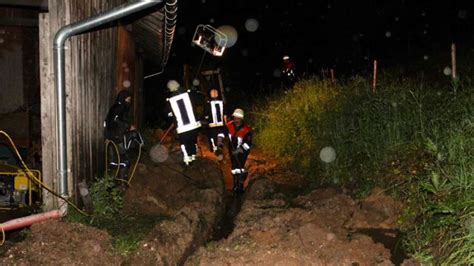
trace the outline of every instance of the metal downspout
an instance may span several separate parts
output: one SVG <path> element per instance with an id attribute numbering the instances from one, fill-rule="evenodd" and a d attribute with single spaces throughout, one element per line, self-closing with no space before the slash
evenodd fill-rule
<path id="1" fill-rule="evenodd" d="M 67 174 L 68 170 L 67 161 L 66 123 L 66 99 L 65 76 L 65 42 L 69 37 L 80 34 L 106 24 L 156 5 L 162 3 L 162 0 L 139 0 L 128 3 L 119 6 L 103 13 L 92 16 L 80 21 L 62 27 L 55 35 L 53 52 L 54 54 L 54 65 L 56 96 L 57 100 L 58 152 L 58 170 L 59 192 L 61 196 L 68 197 L 68 185 Z"/>

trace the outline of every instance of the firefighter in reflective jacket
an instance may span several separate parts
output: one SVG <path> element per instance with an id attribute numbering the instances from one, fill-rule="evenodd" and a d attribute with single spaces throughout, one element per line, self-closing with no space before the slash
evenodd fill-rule
<path id="1" fill-rule="evenodd" d="M 168 115 L 170 116 L 174 116 L 176 121 L 176 128 L 183 155 L 183 162 L 187 165 L 189 165 L 196 160 L 197 146 L 197 138 L 198 130 L 201 126 L 200 122 L 196 120 L 194 109 L 189 93 L 189 91 L 184 90 L 176 80 L 171 80 L 166 84 L 171 94 L 167 100 L 170 104 L 171 110 Z"/>
<path id="2" fill-rule="evenodd" d="M 223 111 L 224 113 L 223 100 L 219 96 L 218 90 L 212 89 L 210 92 L 210 99 L 207 103 L 205 113 L 205 118 L 208 126 L 207 130 L 207 134 L 211 150 L 213 151 L 219 160 L 223 160 L 223 150 L 225 135 L 225 129 Z"/>
<path id="3" fill-rule="evenodd" d="M 282 85 L 286 88 L 292 88 L 296 80 L 296 68 L 295 64 L 291 61 L 290 62 L 290 58 L 288 55 L 284 55 L 286 56 L 283 56 L 283 62 L 281 70 Z"/>
<path id="4" fill-rule="evenodd" d="M 128 132 L 135 130 L 135 126 L 132 125 L 129 120 L 129 112 L 132 99 L 132 93 L 126 90 L 122 90 L 117 94 L 115 102 L 111 107 L 107 114 L 104 124 L 105 134 L 105 139 L 109 141 L 113 141 L 116 146 L 117 150 L 116 150 L 110 145 L 107 146 L 108 150 L 107 152 L 111 158 L 108 166 L 107 167 L 109 171 L 115 167 L 120 166 L 120 169 L 126 169 L 120 174 L 125 174 L 128 170 L 130 163 L 127 152 L 125 138 Z"/>
<path id="5" fill-rule="evenodd" d="M 250 126 L 243 121 L 244 117 L 244 111 L 238 107 L 232 114 L 233 120 L 227 123 L 227 127 L 229 140 L 229 147 L 231 162 L 232 167 L 231 172 L 233 176 L 233 190 L 236 192 L 243 192 L 244 190 L 243 185 L 247 178 L 248 173 L 245 168 L 245 164 L 251 148 L 252 144 L 252 130 Z"/>

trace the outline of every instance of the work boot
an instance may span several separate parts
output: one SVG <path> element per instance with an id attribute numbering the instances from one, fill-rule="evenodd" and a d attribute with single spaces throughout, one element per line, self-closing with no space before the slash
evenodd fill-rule
<path id="1" fill-rule="evenodd" d="M 237 192 L 241 194 L 245 192 L 243 183 L 240 183 L 239 181 L 238 190 Z"/>
<path id="2" fill-rule="evenodd" d="M 184 157 L 183 161 L 186 166 L 189 166 L 193 161 L 191 156 L 184 156 Z"/>
<path id="3" fill-rule="evenodd" d="M 233 174 L 233 189 L 231 189 L 235 192 L 237 192 L 239 188 L 239 175 L 235 174 L 234 176 Z"/>

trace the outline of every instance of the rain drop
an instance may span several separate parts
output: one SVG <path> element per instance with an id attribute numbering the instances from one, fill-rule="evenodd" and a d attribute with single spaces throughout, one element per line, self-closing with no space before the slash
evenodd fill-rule
<path id="1" fill-rule="evenodd" d="M 334 148 L 330 146 L 327 146 L 322 149 L 321 148 L 320 154 L 320 158 L 323 162 L 328 163 L 329 163 L 333 162 L 336 158 L 336 152 Z"/>
<path id="2" fill-rule="evenodd" d="M 253 18 L 250 18 L 245 21 L 245 26 L 246 30 L 250 32 L 254 32 L 258 29 L 259 25 L 259 21 Z"/>
<path id="3" fill-rule="evenodd" d="M 123 83 L 123 87 L 126 88 L 130 88 L 131 84 L 132 83 L 128 80 L 124 80 Z"/>
<path id="4" fill-rule="evenodd" d="M 280 78 L 281 76 L 281 70 L 279 69 L 274 69 L 273 74 L 274 77 L 276 78 Z"/>
<path id="5" fill-rule="evenodd" d="M 180 27 L 177 29 L 177 33 L 180 35 L 184 35 L 186 32 L 186 28 L 184 27 Z"/>
<path id="6" fill-rule="evenodd" d="M 447 76 L 450 76 L 452 72 L 450 67 L 448 66 L 446 66 L 443 71 L 443 74 Z"/>
<path id="7" fill-rule="evenodd" d="M 467 11 L 463 9 L 462 9 L 458 10 L 458 11 L 457 15 L 459 19 L 466 19 L 467 17 Z"/>
<path id="8" fill-rule="evenodd" d="M 388 30 L 385 34 L 386 37 L 389 38 L 391 37 L 391 32 L 389 31 Z"/>

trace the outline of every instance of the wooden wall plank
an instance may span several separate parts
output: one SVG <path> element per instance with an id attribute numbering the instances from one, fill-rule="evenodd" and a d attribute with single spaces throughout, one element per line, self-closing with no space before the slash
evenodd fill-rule
<path id="1" fill-rule="evenodd" d="M 103 120 L 113 100 L 116 81 L 116 51 L 117 35 L 115 26 L 72 37 L 66 43 L 66 85 L 67 129 L 69 194 L 77 201 L 76 184 L 84 179 L 88 181 L 97 176 L 102 174 L 104 157 L 103 132 Z M 126 1 L 119 0 L 107 1 L 96 0 L 82 1 L 67 0 L 63 1 L 49 0 L 49 13 L 40 15 L 40 27 L 41 85 L 42 115 L 43 173 L 48 183 L 56 190 L 57 184 L 57 168 L 56 103 L 54 83 L 52 43 L 56 32 L 63 26 L 107 10 Z M 51 209 L 57 207 L 50 196 L 45 197 L 45 209 Z"/>
<path id="2" fill-rule="evenodd" d="M 47 13 L 41 13 L 39 16 L 39 30 L 40 52 L 40 79 L 41 89 L 40 93 L 41 109 L 41 121 L 42 143 L 42 170 L 43 182 L 50 188 L 56 190 L 56 169 L 57 167 L 55 153 L 56 147 L 56 113 L 54 109 L 55 103 L 55 93 L 53 83 L 53 76 L 51 75 L 53 70 L 52 51 L 52 45 L 50 35 L 50 15 Z M 54 208 L 54 198 L 51 194 L 44 190 L 43 191 L 43 203 L 45 209 L 49 210 Z"/>

